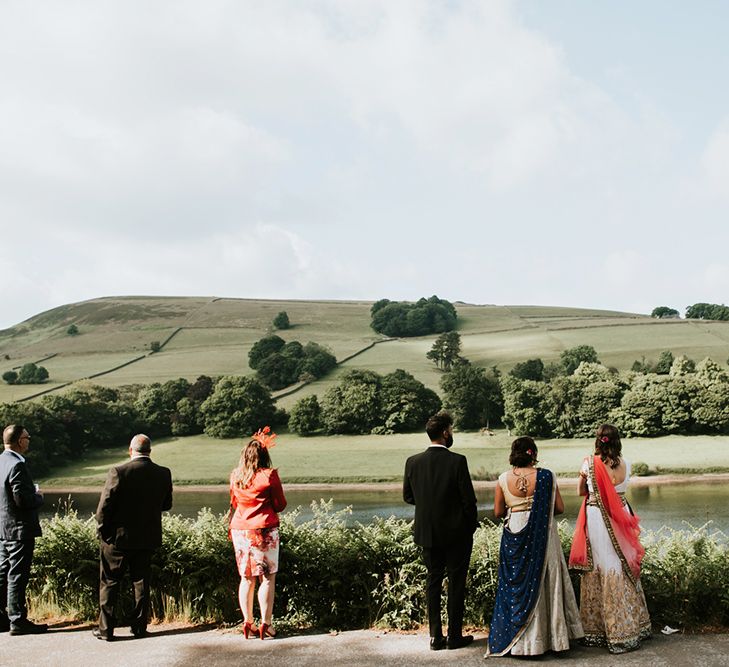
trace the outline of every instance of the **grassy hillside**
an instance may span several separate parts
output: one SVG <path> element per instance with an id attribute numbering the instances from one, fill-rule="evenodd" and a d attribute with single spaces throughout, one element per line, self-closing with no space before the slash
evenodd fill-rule
<path id="1" fill-rule="evenodd" d="M 44 386 L 9 386 L 0 382 L 0 402 L 16 400 L 45 389 L 97 375 L 94 382 L 110 386 L 166 380 L 183 376 L 193 380 L 199 375 L 248 374 L 247 354 L 252 344 L 269 331 L 272 319 L 281 310 L 288 312 L 293 328 L 277 333 L 287 340 L 313 341 L 328 345 L 340 360 L 383 338 L 370 329 L 369 302 L 319 301 L 289 301 L 187 297 L 110 297 L 61 306 L 0 332 L 0 372 L 54 355 L 41 363 L 49 370 L 51 381 Z M 540 356 L 545 362 L 556 360 L 564 349 L 581 344 L 593 345 L 604 363 L 623 369 L 642 357 L 655 360 L 663 349 L 698 359 L 709 356 L 722 363 L 729 357 L 729 323 L 677 320 L 656 321 L 647 316 L 618 312 L 556 307 L 472 305 L 456 303 L 464 355 L 476 363 L 487 366 L 496 365 L 505 372 L 518 361 Z M 368 368 L 384 373 L 402 367 L 437 391 L 441 373 L 424 357 L 435 337 L 385 341 L 344 363 L 338 371 L 279 401 L 286 408 L 306 394 L 321 394 L 348 368 Z M 173 336 L 157 354 L 148 354 L 152 341 L 163 341 Z M 79 327 L 79 336 L 69 336 L 66 332 L 71 323 Z M 108 373 L 104 372 L 141 357 L 138 361 Z"/>

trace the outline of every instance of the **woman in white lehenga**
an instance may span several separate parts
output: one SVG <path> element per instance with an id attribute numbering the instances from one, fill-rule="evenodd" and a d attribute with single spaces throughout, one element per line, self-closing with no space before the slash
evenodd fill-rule
<path id="1" fill-rule="evenodd" d="M 537 468 L 537 446 L 532 438 L 522 437 L 513 441 L 510 460 L 513 469 L 500 475 L 495 494 L 494 513 L 497 518 L 506 517 L 501 543 L 497 594 L 489 635 L 489 655 L 539 655 L 547 651 L 564 651 L 570 649 L 569 641 L 584 636 L 574 593 L 563 554 L 554 516 L 565 510 L 553 473 L 549 470 Z"/>
<path id="2" fill-rule="evenodd" d="M 622 447 L 618 431 L 613 425 L 603 424 L 597 431 L 594 455 L 585 458 L 580 472 L 579 493 L 585 497 L 577 522 L 570 557 L 570 567 L 584 571 L 581 578 L 580 611 L 587 645 L 607 647 L 611 653 L 623 653 L 638 648 L 643 640 L 651 637 L 651 624 L 640 580 L 640 566 L 645 551 L 639 541 L 639 520 L 625 500 L 625 493 L 630 479 L 631 465 L 621 455 Z"/>

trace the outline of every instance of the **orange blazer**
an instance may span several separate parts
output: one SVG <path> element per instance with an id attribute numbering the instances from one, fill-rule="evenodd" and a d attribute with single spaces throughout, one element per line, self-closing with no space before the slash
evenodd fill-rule
<path id="1" fill-rule="evenodd" d="M 231 505 L 234 511 L 230 524 L 230 529 L 239 530 L 248 530 L 270 528 L 279 526 L 279 521 L 277 513 L 283 511 L 287 504 L 280 479 L 277 470 L 272 468 L 260 468 L 256 472 L 247 487 L 241 488 L 231 479 L 230 489 Z"/>

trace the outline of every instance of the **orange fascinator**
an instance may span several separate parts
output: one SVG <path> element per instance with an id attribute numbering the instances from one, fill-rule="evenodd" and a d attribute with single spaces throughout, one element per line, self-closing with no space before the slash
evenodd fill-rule
<path id="1" fill-rule="evenodd" d="M 260 443 L 263 448 L 270 449 L 276 445 L 275 440 L 277 436 L 274 432 L 272 432 L 269 426 L 265 426 L 254 433 L 251 437 L 254 440 Z"/>

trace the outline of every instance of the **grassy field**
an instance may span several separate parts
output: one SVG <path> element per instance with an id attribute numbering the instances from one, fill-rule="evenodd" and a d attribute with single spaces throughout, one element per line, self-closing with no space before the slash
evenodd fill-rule
<path id="1" fill-rule="evenodd" d="M 370 329 L 370 302 L 227 299 L 196 297 L 110 297 L 61 306 L 0 332 L 0 372 L 52 354 L 57 355 L 42 364 L 48 368 L 52 381 L 46 386 L 10 387 L 0 382 L 0 402 L 16 400 L 61 383 L 78 380 L 149 352 L 150 344 L 179 331 L 160 352 L 94 380 L 107 386 L 159 382 L 183 376 L 193 381 L 198 375 L 250 374 L 246 356 L 254 342 L 269 333 L 273 317 L 281 310 L 287 311 L 293 328 L 279 333 L 285 340 L 313 341 L 329 346 L 340 360 L 383 338 Z M 708 355 L 722 364 L 729 356 L 729 322 L 663 321 L 631 313 L 559 307 L 475 305 L 456 303 L 464 356 L 481 366 L 496 366 L 505 373 L 517 362 L 540 356 L 545 362 L 557 360 L 564 349 L 582 344 L 594 345 L 602 362 L 620 369 L 628 369 L 636 359 L 656 360 L 663 349 L 698 360 Z M 278 401 L 286 409 L 304 395 L 321 395 L 348 369 L 365 368 L 385 373 L 402 367 L 433 389 L 439 390 L 440 373 L 425 356 L 436 336 L 387 341 L 348 360 L 335 372 Z M 69 324 L 76 324 L 80 333 L 75 337 L 66 334 Z"/>
<path id="2" fill-rule="evenodd" d="M 401 480 L 404 462 L 407 457 L 422 450 L 427 444 L 424 434 L 413 434 L 382 436 L 336 436 L 316 438 L 303 438 L 283 433 L 271 455 L 285 482 L 377 482 Z M 729 437 L 698 436 L 694 437 L 670 436 L 656 439 L 632 439 L 624 441 L 624 453 L 631 462 L 646 462 L 650 468 L 668 472 L 692 472 L 729 470 Z M 239 440 L 215 440 L 202 435 L 184 438 L 171 438 L 154 444 L 153 456 L 156 461 L 171 468 L 176 483 L 225 483 L 232 468 L 236 465 L 243 442 Z M 508 468 L 508 457 L 511 439 L 504 430 L 488 437 L 477 433 L 457 433 L 454 450 L 467 455 L 473 478 L 487 478 Z M 54 471 L 51 477 L 40 480 L 44 486 L 100 486 L 109 467 L 127 460 L 126 446 L 122 444 L 118 449 L 93 452 L 84 460 Z M 540 464 L 562 475 L 575 476 L 583 458 L 591 449 L 591 440 L 555 440 L 538 443 Z"/>

